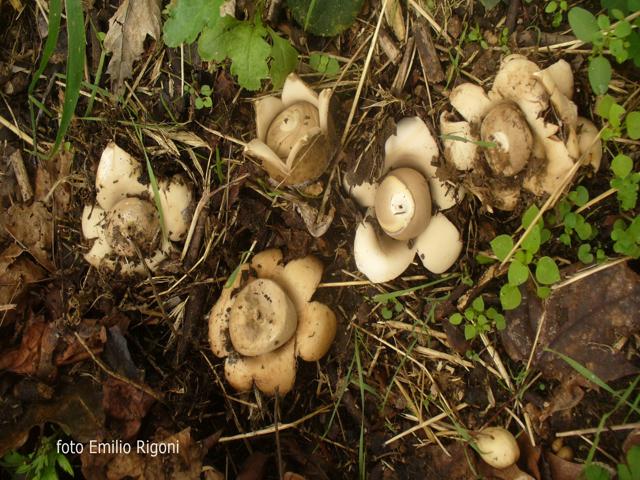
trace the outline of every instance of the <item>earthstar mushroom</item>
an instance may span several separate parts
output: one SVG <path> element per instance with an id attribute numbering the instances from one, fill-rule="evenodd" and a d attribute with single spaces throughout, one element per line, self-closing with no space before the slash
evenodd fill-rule
<path id="1" fill-rule="evenodd" d="M 370 213 L 374 216 L 381 231 L 366 219 L 357 226 L 354 242 L 354 257 L 357 268 L 372 282 L 377 283 L 393 280 L 408 268 L 417 253 L 424 267 L 435 273 L 442 273 L 454 264 L 462 249 L 462 242 L 457 228 L 441 212 L 432 216 L 432 203 L 441 209 L 447 209 L 455 204 L 460 193 L 458 189 L 440 180 L 436 175 L 436 168 L 432 162 L 438 157 L 438 148 L 426 124 L 419 117 L 403 118 L 398 124 L 396 134 L 388 138 L 385 145 L 385 158 L 382 178 L 378 181 L 365 182 L 355 186 L 349 185 L 345 177 L 345 185 L 360 205 L 368 208 Z"/>
<path id="2" fill-rule="evenodd" d="M 152 271 L 156 271 L 173 250 L 172 242 L 183 240 L 188 230 L 191 214 L 192 192 L 180 175 L 158 183 L 159 196 L 167 238 L 163 238 L 160 218 L 154 199 L 152 186 L 143 181 L 145 177 L 141 164 L 111 141 L 103 151 L 96 174 L 96 205 L 85 205 L 82 215 L 82 230 L 84 238 L 94 242 L 85 258 L 93 267 L 117 270 L 123 274 L 145 273 L 145 264 Z M 141 254 L 144 263 L 139 259 Z"/>
<path id="3" fill-rule="evenodd" d="M 521 186 L 538 196 L 554 192 L 577 160 L 584 157 L 583 163 L 590 164 L 597 170 L 603 147 L 597 136 L 597 130 L 590 121 L 578 116 L 577 107 L 573 101 L 573 75 L 569 64 L 562 59 L 542 70 L 536 64 L 523 56 L 514 54 L 504 58 L 494 80 L 492 89 L 487 93 L 478 85 L 464 83 L 454 88 L 449 97 L 451 106 L 463 119 L 458 121 L 450 111 L 441 115 L 440 124 L 447 161 L 458 170 L 465 171 L 465 185 L 491 209 L 513 210 L 516 206 Z M 545 114 L 551 108 L 561 124 L 546 121 L 552 117 Z M 478 145 L 478 139 L 482 142 L 476 149 L 470 145 Z"/>
<path id="4" fill-rule="evenodd" d="M 320 177 L 328 166 L 337 146 L 333 122 L 330 112 L 331 89 L 325 89 L 319 95 L 310 89 L 297 75 L 292 73 L 287 78 L 283 87 L 281 98 L 270 96 L 264 97 L 256 102 L 256 128 L 257 138 L 248 143 L 245 148 L 245 154 L 260 160 L 262 167 L 273 181 L 286 185 L 299 185 L 308 183 Z"/>
<path id="5" fill-rule="evenodd" d="M 250 263 L 241 266 L 230 286 L 224 289 L 209 315 L 209 339 L 213 354 L 225 359 L 225 376 L 232 387 L 240 391 L 248 390 L 255 383 L 256 387 L 268 395 L 285 394 L 294 387 L 296 373 L 296 356 L 308 361 L 320 360 L 327 352 L 335 336 L 337 325 L 335 314 L 327 305 L 310 300 L 321 279 L 323 266 L 314 256 L 293 260 L 283 266 L 281 250 L 271 249 L 257 254 Z"/>

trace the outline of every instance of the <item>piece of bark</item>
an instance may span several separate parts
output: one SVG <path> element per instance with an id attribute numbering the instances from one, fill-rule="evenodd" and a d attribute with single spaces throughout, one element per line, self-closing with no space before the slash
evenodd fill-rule
<path id="1" fill-rule="evenodd" d="M 415 41 L 413 37 L 410 37 L 405 47 L 404 55 L 391 88 L 392 93 L 397 96 L 401 93 L 407 81 L 415 52 Z"/>
<path id="2" fill-rule="evenodd" d="M 379 44 L 385 54 L 393 64 L 397 64 L 399 62 L 402 55 L 400 50 L 391 36 L 384 28 L 381 28 L 379 34 L 378 38 Z"/>
<path id="3" fill-rule="evenodd" d="M 33 190 L 30 183 L 29 178 L 20 150 L 15 150 L 9 157 L 21 194 L 24 203 L 30 201 L 33 197 Z"/>
<path id="4" fill-rule="evenodd" d="M 439 83 L 445 80 L 445 75 L 441 65 L 428 26 L 423 22 L 419 21 L 414 23 L 413 31 L 416 45 L 425 78 L 426 83 Z"/>

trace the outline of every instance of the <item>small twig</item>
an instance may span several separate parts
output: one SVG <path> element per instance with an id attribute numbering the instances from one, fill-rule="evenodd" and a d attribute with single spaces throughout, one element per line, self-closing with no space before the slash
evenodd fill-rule
<path id="1" fill-rule="evenodd" d="M 555 284 L 551 287 L 553 291 L 554 290 L 562 288 L 591 275 L 597 273 L 601 271 L 632 259 L 632 257 L 626 256 L 589 268 L 584 270 L 574 275 L 559 283 Z"/>
<path id="2" fill-rule="evenodd" d="M 357 106 L 373 55 L 377 41 L 382 22 L 384 18 L 384 12 L 387 4 L 387 0 L 383 0 L 378 20 L 371 42 L 370 47 L 368 52 L 354 97 L 351 108 L 343 133 L 341 140 L 341 144 L 344 145 L 349 132 L 350 127 L 356 112 Z"/>
<path id="3" fill-rule="evenodd" d="M 226 443 L 238 440 L 242 440 L 250 438 L 254 438 L 260 436 L 273 434 L 277 431 L 282 431 L 296 427 L 314 417 L 330 410 L 332 406 L 325 405 L 307 415 L 302 417 L 294 422 L 275 425 L 254 431 L 221 438 L 219 439 L 219 443 Z"/>
<path id="4" fill-rule="evenodd" d="M 618 431 L 631 430 L 640 428 L 640 422 L 634 422 L 636 423 L 631 423 L 611 426 L 602 428 L 598 427 L 566 431 L 556 433 L 555 437 L 561 438 L 575 436 L 579 436 L 597 433 L 601 433 L 607 431 Z"/>

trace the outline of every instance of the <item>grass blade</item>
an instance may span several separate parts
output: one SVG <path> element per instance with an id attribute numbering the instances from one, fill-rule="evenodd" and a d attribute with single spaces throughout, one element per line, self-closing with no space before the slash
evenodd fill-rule
<path id="1" fill-rule="evenodd" d="M 49 1 L 48 34 L 42 53 L 39 65 L 32 78 L 28 88 L 28 97 L 31 101 L 29 103 L 32 130 L 32 135 L 35 143 L 36 139 L 35 113 L 33 110 L 33 101 L 35 100 L 32 95 L 38 82 L 48 63 L 51 56 L 55 50 L 59 36 L 61 20 L 62 6 L 62 0 L 53 0 Z"/>
<path id="2" fill-rule="evenodd" d="M 73 117 L 80 93 L 80 89 L 84 70 L 85 53 L 86 39 L 85 41 L 84 18 L 81 0 L 65 0 L 65 10 L 67 18 L 67 34 L 68 38 L 67 57 L 66 83 L 62 114 L 54 145 L 50 154 L 50 157 L 56 153 L 67 131 Z"/>

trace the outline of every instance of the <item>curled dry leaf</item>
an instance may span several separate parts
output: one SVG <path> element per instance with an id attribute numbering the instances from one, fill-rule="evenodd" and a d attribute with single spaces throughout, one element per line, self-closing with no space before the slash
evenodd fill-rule
<path id="1" fill-rule="evenodd" d="M 161 33 L 161 16 L 159 0 L 123 0 L 119 8 L 109 21 L 109 29 L 104 40 L 104 46 L 106 51 L 113 54 L 106 71 L 111 75 L 112 89 L 117 93 L 122 91 L 124 80 L 132 76 L 133 64 L 141 55 L 144 50 L 144 42 L 147 35 L 157 40 Z"/>
<path id="2" fill-rule="evenodd" d="M 521 306 L 507 314 L 507 328 L 501 332 L 502 343 L 512 359 L 526 362 L 532 348 L 537 329 L 542 321 L 540 334 L 533 358 L 533 363 L 548 378 L 554 378 L 564 382 L 576 376 L 576 371 L 549 349 L 563 354 L 579 363 L 606 383 L 636 372 L 637 368 L 628 362 L 623 355 L 612 347 L 620 337 L 637 332 L 640 326 L 640 280 L 637 274 L 625 264 L 619 264 L 578 280 L 557 290 L 544 302 L 538 298 L 532 284 L 526 287 Z M 576 377 L 583 385 L 590 386 L 586 379 Z"/>

